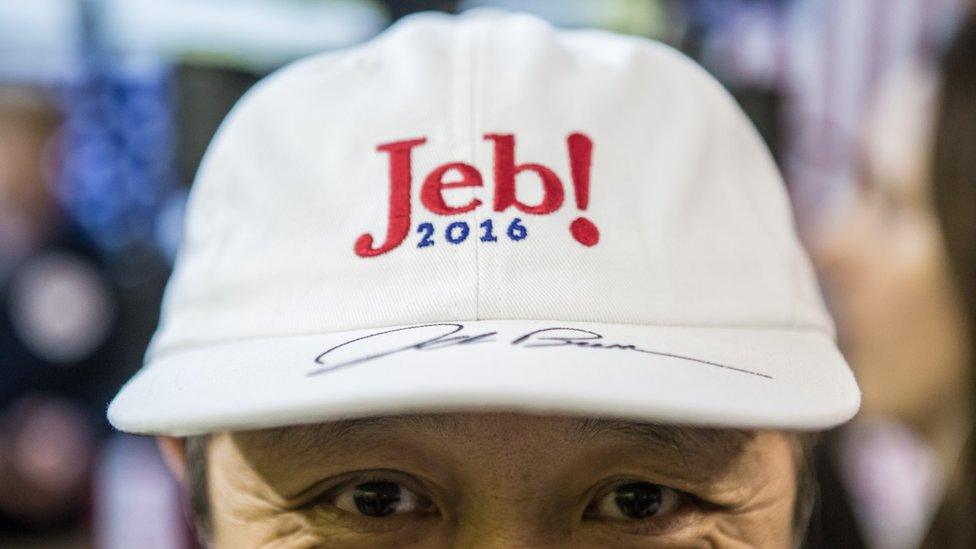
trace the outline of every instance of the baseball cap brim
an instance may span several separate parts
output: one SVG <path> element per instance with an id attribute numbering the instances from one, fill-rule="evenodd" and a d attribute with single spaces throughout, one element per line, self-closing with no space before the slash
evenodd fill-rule
<path id="1" fill-rule="evenodd" d="M 375 416 L 460 411 L 510 411 L 537 414 L 619 418 L 647 422 L 748 428 L 821 429 L 844 423 L 857 412 L 860 396 L 852 374 L 829 334 L 821 330 L 743 327 L 668 327 L 555 321 L 483 320 L 404 325 L 325 334 L 262 338 L 180 350 L 154 357 L 119 393 L 108 409 L 109 422 L 122 431 L 145 434 L 187 435 L 230 430 L 245 430 Z"/>

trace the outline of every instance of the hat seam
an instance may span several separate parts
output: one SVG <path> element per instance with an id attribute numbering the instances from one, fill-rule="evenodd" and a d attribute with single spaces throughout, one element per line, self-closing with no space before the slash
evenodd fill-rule
<path id="1" fill-rule="evenodd" d="M 471 32 L 466 35 L 467 42 L 468 70 L 466 74 L 468 89 L 466 96 L 468 101 L 468 120 L 470 155 L 473 165 L 480 166 L 480 157 L 478 153 L 477 123 L 478 89 L 476 82 L 480 74 L 478 60 L 481 33 L 478 24 L 472 24 Z M 474 294 L 475 306 L 474 315 L 476 319 L 480 319 L 481 283 L 480 238 L 474 238 L 475 290 Z M 476 232 L 479 225 L 478 208 L 474 208 L 470 214 L 473 221 L 472 227 Z M 481 199 L 483 194 L 478 190 L 484 187 L 472 187 L 474 198 Z"/>

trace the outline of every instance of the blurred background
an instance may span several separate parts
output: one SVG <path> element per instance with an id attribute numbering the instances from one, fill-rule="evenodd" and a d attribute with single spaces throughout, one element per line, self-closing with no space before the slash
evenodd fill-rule
<path id="1" fill-rule="evenodd" d="M 976 235 L 976 50 L 964 0 L 0 0 L 0 547 L 187 549 L 197 546 L 180 504 L 180 492 L 160 460 L 152 441 L 113 433 L 103 418 L 107 401 L 140 364 L 180 236 L 184 201 L 205 147 L 228 109 L 259 78 L 300 56 L 361 43 L 410 12 L 492 6 L 530 11 L 564 27 L 597 27 L 663 40 L 695 57 L 730 89 L 761 131 L 785 174 L 802 238 L 808 244 L 839 326 L 841 343 L 865 391 L 864 413 L 849 427 L 826 436 L 816 461 L 823 484 L 810 535 L 809 547 L 974 547 L 972 486 L 973 362 L 972 235 Z"/>

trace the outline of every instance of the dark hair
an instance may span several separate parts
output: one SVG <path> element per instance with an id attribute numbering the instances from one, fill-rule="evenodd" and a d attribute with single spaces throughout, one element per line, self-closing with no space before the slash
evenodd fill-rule
<path id="1" fill-rule="evenodd" d="M 184 447 L 187 476 L 187 499 L 200 542 L 208 547 L 212 537 L 212 516 L 208 485 L 207 462 L 207 448 L 209 437 L 205 435 L 186 438 Z M 817 488 L 813 459 L 813 451 L 819 435 L 814 432 L 799 432 L 791 435 L 794 440 L 794 460 L 796 468 L 797 488 L 793 512 L 794 547 L 799 547 L 804 539 L 813 509 Z"/>
<path id="2" fill-rule="evenodd" d="M 976 341 L 976 232 L 976 22 L 971 16 L 961 29 L 943 59 L 939 113 L 936 122 L 932 169 L 934 202 L 955 284 L 963 300 L 971 347 Z M 975 434 L 971 434 L 966 451 L 961 459 L 943 505 L 936 518 L 926 546 L 951 547 L 976 547 L 976 501 L 976 452 L 973 447 Z M 971 410 L 976 408 L 976 349 L 970 347 L 971 370 Z"/>
<path id="3" fill-rule="evenodd" d="M 793 511 L 793 546 L 797 548 L 801 547 L 805 540 L 819 491 L 819 486 L 816 474 L 815 451 L 820 438 L 820 432 L 799 432 L 794 435 L 794 458 L 796 474 L 796 495 Z"/>
<path id="4" fill-rule="evenodd" d="M 187 499 L 192 521 L 195 527 L 199 539 L 204 546 L 208 546 L 212 535 L 212 518 L 209 493 L 207 449 L 209 436 L 205 435 L 187 437 L 184 441 L 184 453 L 186 465 L 187 493 Z"/>

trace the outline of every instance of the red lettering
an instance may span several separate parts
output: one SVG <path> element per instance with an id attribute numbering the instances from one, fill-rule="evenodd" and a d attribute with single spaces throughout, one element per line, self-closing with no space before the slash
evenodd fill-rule
<path id="1" fill-rule="evenodd" d="M 421 199 L 424 206 L 432 212 L 441 215 L 451 215 L 469 212 L 480 206 L 481 201 L 475 198 L 463 206 L 453 207 L 446 204 L 443 195 L 444 189 L 471 187 L 481 187 L 483 183 L 480 173 L 475 167 L 464 163 L 450 163 L 438 167 L 426 177 L 421 190 Z M 461 180 L 453 182 L 444 182 L 443 178 L 450 171 L 455 171 L 461 175 Z"/>
<path id="2" fill-rule="evenodd" d="M 517 164 L 515 156 L 516 138 L 511 134 L 484 134 L 484 140 L 493 142 L 495 192 L 493 202 L 494 211 L 501 212 L 513 206 L 526 214 L 545 215 L 556 211 L 562 206 L 565 193 L 562 182 L 553 170 L 541 164 L 533 163 Z M 385 241 L 376 248 L 374 236 L 366 232 L 358 237 L 354 246 L 355 253 L 361 257 L 375 257 L 389 252 L 402 244 L 411 230 L 412 149 L 427 142 L 425 137 L 388 143 L 377 146 L 377 151 L 389 154 L 389 171 L 390 191 L 388 220 Z M 450 206 L 443 196 L 448 189 L 483 187 L 483 176 L 474 166 L 459 161 L 440 165 L 426 176 L 421 187 L 420 198 L 424 207 L 433 214 L 448 216 L 470 212 L 481 206 L 482 200 L 472 197 L 465 205 Z M 589 205 L 593 148 L 593 142 L 586 134 L 575 132 L 565 136 L 569 162 L 569 171 L 577 208 L 581 214 L 585 214 Z M 517 176 L 524 172 L 534 172 L 539 178 L 543 192 L 542 200 L 536 205 L 526 204 L 517 198 Z M 600 233 L 595 223 L 586 217 L 580 215 L 570 223 L 570 233 L 580 244 L 589 247 L 599 243 Z M 452 171 L 460 178 L 453 181 L 444 181 Z M 426 221 L 420 227 L 432 225 Z"/>
<path id="3" fill-rule="evenodd" d="M 389 215 L 386 240 L 378 249 L 373 247 L 374 239 L 370 233 L 364 233 L 356 240 L 354 249 L 356 254 L 361 257 L 374 257 L 385 253 L 399 246 L 407 236 L 411 221 L 411 153 L 413 148 L 426 142 L 425 138 L 414 139 L 383 144 L 377 147 L 377 151 L 389 153 L 389 168 L 390 190 Z"/>
<path id="4" fill-rule="evenodd" d="M 589 202 L 590 176 L 593 142 L 587 135 L 578 132 L 568 135 L 566 141 L 569 154 L 572 180 L 578 209 L 583 213 L 587 210 Z M 599 241 L 600 236 L 598 227 L 586 217 L 578 217 L 570 224 L 570 231 L 573 237 L 582 244 L 589 247 L 596 245 Z"/>
<path id="5" fill-rule="evenodd" d="M 515 160 L 515 136 L 510 134 L 486 134 L 485 139 L 494 141 L 494 171 L 495 185 L 494 210 L 500 212 L 514 205 L 518 210 L 530 214 L 542 215 L 551 213 L 559 208 L 562 204 L 564 196 L 563 186 L 557 175 L 550 169 L 540 164 L 531 163 L 516 165 Z M 516 176 L 523 171 L 533 171 L 539 176 L 543 187 L 544 195 L 541 203 L 537 205 L 529 205 L 519 201 L 516 195 Z"/>

